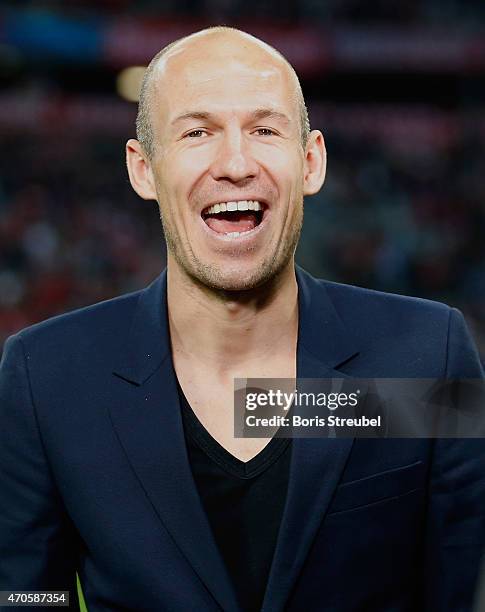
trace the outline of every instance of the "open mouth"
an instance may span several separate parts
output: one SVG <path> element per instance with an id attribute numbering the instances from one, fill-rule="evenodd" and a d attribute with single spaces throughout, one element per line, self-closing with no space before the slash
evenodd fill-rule
<path id="1" fill-rule="evenodd" d="M 253 200 L 242 200 L 240 201 L 230 201 L 212 205 L 204 209 L 201 214 L 203 220 L 210 229 L 217 233 L 232 237 L 236 237 L 251 232 L 262 222 L 266 206 L 259 201 Z"/>

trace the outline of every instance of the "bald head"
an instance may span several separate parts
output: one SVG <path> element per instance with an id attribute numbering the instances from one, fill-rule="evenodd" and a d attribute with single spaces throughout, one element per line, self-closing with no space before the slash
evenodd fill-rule
<path id="1" fill-rule="evenodd" d="M 163 91 L 164 81 L 169 71 L 177 73 L 181 69 L 192 65 L 195 71 L 199 62 L 217 61 L 225 65 L 229 58 L 235 61 L 240 60 L 250 64 L 252 62 L 266 65 L 269 72 L 272 68 L 281 72 L 288 81 L 296 112 L 302 146 L 305 148 L 310 131 L 308 115 L 299 80 L 293 68 L 282 54 L 266 43 L 249 34 L 234 28 L 218 26 L 200 31 L 175 41 L 163 48 L 152 60 L 146 70 L 141 87 L 136 125 L 137 138 L 149 160 L 153 157 L 155 150 L 155 138 L 153 122 L 153 113 L 156 107 L 157 92 Z"/>

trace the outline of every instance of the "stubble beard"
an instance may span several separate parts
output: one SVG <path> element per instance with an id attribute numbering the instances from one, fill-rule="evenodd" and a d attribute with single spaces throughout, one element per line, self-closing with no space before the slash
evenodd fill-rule
<path id="1" fill-rule="evenodd" d="M 184 244 L 177 231 L 167 219 L 160 205 L 160 217 L 168 250 L 182 271 L 195 283 L 216 292 L 247 292 L 268 284 L 279 276 L 293 258 L 301 233 L 303 221 L 303 195 L 295 207 L 295 215 L 287 234 L 283 238 L 283 244 L 279 246 L 256 268 L 243 275 L 233 268 L 232 273 L 228 274 L 218 266 L 211 265 L 200 260 L 193 251 L 188 241 Z"/>

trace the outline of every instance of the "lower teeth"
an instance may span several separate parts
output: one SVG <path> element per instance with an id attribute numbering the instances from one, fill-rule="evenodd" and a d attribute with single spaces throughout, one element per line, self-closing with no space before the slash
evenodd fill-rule
<path id="1" fill-rule="evenodd" d="M 247 233 L 253 230 L 247 230 L 243 232 L 229 232 L 224 235 L 232 238 L 238 237 L 243 234 Z"/>

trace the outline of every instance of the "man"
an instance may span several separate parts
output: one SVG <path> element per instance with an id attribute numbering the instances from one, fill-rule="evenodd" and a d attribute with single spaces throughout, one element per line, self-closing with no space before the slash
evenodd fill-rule
<path id="1" fill-rule="evenodd" d="M 73 601 L 78 571 L 89 610 L 210 611 L 222 610 L 307 611 L 464 611 L 470 608 L 483 543 L 484 447 L 482 440 L 242 439 L 233 438 L 233 382 L 234 378 L 425 377 L 483 377 L 483 373 L 460 312 L 443 305 L 315 280 L 293 264 L 302 221 L 304 196 L 318 192 L 326 175 L 323 134 L 310 130 L 296 73 L 279 53 L 248 34 L 227 28 L 213 28 L 177 41 L 153 59 L 142 86 L 136 139 L 127 143 L 127 166 L 132 185 L 141 198 L 158 201 L 168 247 L 168 270 L 145 290 L 50 320 L 24 331 L 8 341 L 0 374 L 1 434 L 0 589 L 70 590 Z"/>

